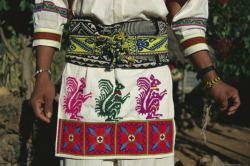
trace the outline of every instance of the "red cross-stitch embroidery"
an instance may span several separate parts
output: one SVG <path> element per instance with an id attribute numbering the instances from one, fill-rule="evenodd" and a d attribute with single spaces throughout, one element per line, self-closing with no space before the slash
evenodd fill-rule
<path id="1" fill-rule="evenodd" d="M 42 40 L 40 39 L 46 40 L 50 40 L 58 42 L 62 41 L 61 40 L 61 35 L 53 33 L 47 32 L 35 32 L 34 35 L 34 40 Z"/>
<path id="2" fill-rule="evenodd" d="M 130 155 L 142 156 L 145 155 L 168 154 L 173 152 L 173 147 L 174 131 L 173 120 L 161 120 L 139 121 L 108 122 L 78 122 L 70 120 L 59 119 L 59 127 L 57 143 L 57 154 L 67 154 L 79 156 L 84 157 L 103 157 L 103 155 L 112 156 L 115 158 L 118 157 Z"/>
<path id="3" fill-rule="evenodd" d="M 183 49 L 184 50 L 192 46 L 199 44 L 206 43 L 206 41 L 204 37 L 193 37 L 195 38 L 191 38 L 187 40 L 185 40 L 185 41 L 181 43 L 181 45 Z"/>

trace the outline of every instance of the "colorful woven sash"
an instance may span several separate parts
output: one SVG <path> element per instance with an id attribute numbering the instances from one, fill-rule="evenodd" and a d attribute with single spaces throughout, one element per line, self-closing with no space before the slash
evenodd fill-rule
<path id="1" fill-rule="evenodd" d="M 70 44 L 68 50 L 68 54 L 73 54 L 90 55 L 97 56 L 108 55 L 112 57 L 112 61 L 109 66 L 110 68 L 114 68 L 117 62 L 120 63 L 128 63 L 132 66 L 134 60 L 131 55 L 139 56 L 152 55 L 160 54 L 164 54 L 168 52 L 168 35 L 156 36 L 131 36 L 124 34 L 121 30 L 117 35 L 111 36 L 93 36 L 71 35 L 70 38 Z"/>
<path id="2" fill-rule="evenodd" d="M 106 26 L 91 21 L 73 20 L 71 28 L 71 34 L 69 38 L 69 42 L 66 59 L 70 62 L 90 66 L 96 66 L 112 68 L 124 66 L 127 68 L 127 66 L 138 68 L 145 67 L 150 65 L 155 66 L 163 64 L 167 63 L 168 45 L 168 36 L 165 30 L 165 24 L 161 22 L 144 21 L 140 21 L 124 23 Z M 147 35 L 138 35 L 138 31 L 142 33 L 146 32 Z M 140 28 L 137 26 L 141 24 L 146 26 L 142 28 Z M 153 35 L 158 32 L 158 35 Z M 151 35 L 149 34 L 154 33 Z"/>

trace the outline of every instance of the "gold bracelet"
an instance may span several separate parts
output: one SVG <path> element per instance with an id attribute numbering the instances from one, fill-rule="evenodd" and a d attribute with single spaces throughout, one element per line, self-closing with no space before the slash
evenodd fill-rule
<path id="1" fill-rule="evenodd" d="M 220 77 L 219 77 L 215 78 L 215 79 L 211 81 L 206 81 L 208 82 L 204 85 L 203 90 L 209 89 L 212 88 L 213 85 L 217 82 L 221 80 Z"/>

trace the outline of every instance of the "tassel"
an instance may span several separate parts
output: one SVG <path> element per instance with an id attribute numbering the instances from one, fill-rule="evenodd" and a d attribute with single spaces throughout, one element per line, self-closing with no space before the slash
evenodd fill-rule
<path id="1" fill-rule="evenodd" d="M 204 137 L 203 138 L 204 142 L 207 143 L 206 134 L 205 135 L 207 124 L 208 124 L 209 114 L 212 104 L 210 105 L 205 104 L 203 110 L 203 114 L 202 125 L 202 129 L 200 134 Z"/>

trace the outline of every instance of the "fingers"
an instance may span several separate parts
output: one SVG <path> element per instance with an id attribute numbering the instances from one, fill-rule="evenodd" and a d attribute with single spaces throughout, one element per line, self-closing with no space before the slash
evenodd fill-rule
<path id="1" fill-rule="evenodd" d="M 47 122 L 45 123 L 50 123 L 50 119 L 49 118 L 45 116 L 43 106 L 42 108 L 42 104 L 44 104 L 44 101 L 40 100 L 38 101 L 34 101 L 31 103 L 34 110 L 35 116 L 43 121 Z"/>
<path id="2" fill-rule="evenodd" d="M 228 95 L 224 98 L 220 100 L 219 99 L 220 109 L 222 111 L 228 110 L 227 115 L 233 115 L 236 111 L 240 105 L 240 98 L 237 90 L 232 91 L 229 95 Z"/>
<path id="3" fill-rule="evenodd" d="M 225 111 L 228 107 L 228 102 L 227 98 L 223 98 L 223 99 L 219 101 L 220 106 L 219 104 L 219 106 L 221 111 Z"/>
<path id="4" fill-rule="evenodd" d="M 234 114 L 240 105 L 240 98 L 238 92 L 234 92 L 236 93 L 232 93 L 230 97 L 229 95 L 229 98 L 232 99 L 233 105 L 229 107 L 228 112 L 227 114 L 230 115 Z"/>
<path id="5" fill-rule="evenodd" d="M 53 85 L 50 80 L 41 79 L 37 79 L 34 90 L 31 97 L 31 103 L 35 114 L 37 118 L 38 118 L 45 122 L 50 123 L 50 119 L 52 116 L 53 106 L 53 102 L 55 95 L 55 89 Z"/>
<path id="6" fill-rule="evenodd" d="M 46 117 L 50 119 L 52 117 L 53 107 L 53 99 L 47 98 L 45 98 L 45 108 L 44 106 L 45 111 L 44 109 Z"/>

